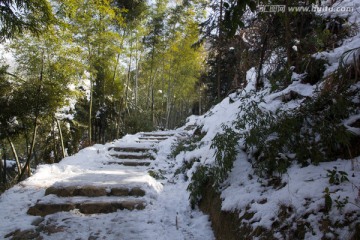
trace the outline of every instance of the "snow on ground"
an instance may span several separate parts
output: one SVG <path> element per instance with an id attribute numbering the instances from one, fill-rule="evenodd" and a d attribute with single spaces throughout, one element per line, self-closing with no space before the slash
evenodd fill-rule
<path id="1" fill-rule="evenodd" d="M 8 190 L 0 196 L 0 238 L 4 239 L 5 235 L 18 229 L 24 230 L 36 228 L 32 224 L 41 220 L 47 226 L 52 226 L 52 232 L 48 235 L 42 233 L 43 239 L 112 239 L 116 240 L 143 239 L 214 239 L 208 217 L 198 211 L 191 210 L 188 200 L 187 186 L 185 182 L 172 182 L 174 160 L 168 159 L 171 146 L 176 137 L 171 137 L 157 145 L 153 143 L 135 143 L 141 134 L 133 135 L 127 135 L 123 139 L 103 145 L 98 144 L 84 149 L 75 155 L 64 159 L 59 164 L 42 165 L 37 168 L 36 173 L 25 181 Z M 107 187 L 122 186 L 131 187 L 140 185 L 146 192 L 146 196 L 139 198 L 146 201 L 148 206 L 143 210 L 124 210 L 108 214 L 99 214 L 85 215 L 76 210 L 51 214 L 40 220 L 39 217 L 27 215 L 27 210 L 37 202 L 48 202 L 55 203 L 60 199 L 53 195 L 44 196 L 46 188 L 53 186 L 58 187 L 75 186 L 103 186 Z M 153 171 L 163 170 L 165 180 L 156 180 L 148 175 L 149 167 L 138 167 L 132 168 L 119 165 L 103 165 L 113 159 L 108 148 L 117 146 L 126 147 L 150 147 L 155 146 L 157 153 L 156 158 L 151 167 Z M 74 201 L 91 201 L 99 200 L 99 198 L 76 197 Z M 101 197 L 106 201 L 110 197 Z"/>
<path id="2" fill-rule="evenodd" d="M 228 180 L 229 186 L 222 193 L 223 202 L 222 207 L 223 210 L 232 211 L 246 208 L 250 204 L 250 208 L 247 211 L 255 213 L 254 217 L 251 219 L 253 227 L 261 226 L 271 230 L 273 222 L 277 219 L 281 206 L 290 207 L 295 210 L 292 214 L 291 219 L 298 219 L 309 213 L 312 218 L 311 222 L 316 223 L 321 221 L 323 214 L 318 212 L 324 211 L 324 191 L 327 186 L 330 190 L 332 199 L 344 200 L 347 196 L 351 204 L 347 204 L 341 211 L 334 206 L 329 215 L 333 218 L 338 220 L 344 223 L 344 213 L 359 212 L 360 200 L 358 194 L 360 183 L 360 168 L 352 170 L 351 161 L 347 160 L 340 160 L 333 162 L 322 163 L 317 166 L 310 166 L 302 168 L 296 165 L 290 167 L 282 179 L 283 185 L 277 189 L 266 185 L 266 181 L 262 180 L 255 175 L 245 153 L 240 153 Z M 339 186 L 329 184 L 329 179 L 327 170 L 334 170 L 334 166 L 340 171 L 344 171 L 348 174 L 349 182 L 343 183 Z M 306 239 L 320 239 L 321 233 L 316 224 L 313 227 L 316 234 L 311 234 L 310 228 Z M 346 239 L 349 229 L 345 228 L 343 232 L 339 232 L 341 239 Z M 357 158 L 356 162 L 359 168 L 359 163 Z M 249 203 L 256 201 L 253 205 Z"/>

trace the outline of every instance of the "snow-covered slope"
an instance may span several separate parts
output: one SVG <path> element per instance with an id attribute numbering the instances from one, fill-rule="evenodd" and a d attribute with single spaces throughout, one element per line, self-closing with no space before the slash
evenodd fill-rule
<path id="1" fill-rule="evenodd" d="M 280 186 L 275 187 L 265 179 L 258 176 L 247 154 L 242 150 L 243 146 L 240 140 L 239 153 L 227 180 L 223 183 L 221 194 L 223 211 L 240 212 L 239 219 L 246 214 L 251 213 L 254 215 L 250 219 L 241 221 L 245 224 L 249 224 L 254 229 L 261 227 L 271 231 L 274 224 L 279 224 L 285 229 L 296 229 L 296 225 L 300 222 L 305 223 L 305 239 L 322 239 L 323 233 L 327 231 L 326 239 L 349 239 L 354 230 L 356 223 L 360 223 L 360 157 L 348 160 L 341 159 L 331 162 L 321 163 L 317 166 L 312 165 L 305 167 L 296 164 L 292 165 L 282 177 Z M 193 168 L 186 173 L 189 179 L 196 170 L 198 165 L 213 165 L 215 150 L 211 148 L 211 141 L 217 133 L 222 132 L 222 126 L 226 125 L 234 129 L 232 122 L 242 115 L 239 107 L 249 102 L 258 100 L 259 96 L 264 95 L 265 102 L 260 103 L 263 110 L 274 111 L 279 108 L 283 110 L 295 108 L 302 102 L 297 99 L 283 104 L 277 97 L 285 95 L 291 90 L 305 96 L 312 96 L 315 86 L 301 84 L 298 80 L 287 88 L 281 92 L 273 93 L 266 92 L 255 94 L 248 98 L 241 98 L 248 93 L 244 91 L 238 95 L 234 94 L 225 99 L 203 116 L 189 118 L 189 124 L 195 124 L 201 127 L 202 131 L 206 133 L 199 148 L 188 152 L 183 152 L 177 156 L 177 161 L 189 162 L 193 159 L 201 160 L 194 164 Z M 344 182 L 339 185 L 329 183 L 330 176 L 328 171 L 336 171 L 337 177 L 341 177 L 341 171 L 346 173 L 349 181 Z M 326 189 L 328 187 L 334 206 L 328 214 L 324 212 Z M 332 222 L 336 222 L 337 228 L 333 226 L 326 230 L 320 225 L 328 220 Z M 286 220 L 278 218 L 282 213 L 283 209 L 288 209 Z M 283 239 L 286 233 L 274 233 L 274 239 Z M 356 118 L 357 114 L 350 118 Z M 341 203 L 345 203 L 342 208 Z"/>
<path id="2" fill-rule="evenodd" d="M 262 239 L 334 239 L 350 239 L 360 224 L 360 157 L 354 157 L 350 159 L 340 159 L 302 167 L 294 162 L 280 178 L 279 184 L 272 184 L 270 179 L 262 178 L 257 174 L 250 156 L 245 152 L 244 139 L 240 139 L 237 156 L 228 178 L 220 187 L 220 194 L 222 201 L 222 210 L 237 214 L 241 220 L 241 225 L 248 226 L 252 229 L 262 229 L 262 233 L 268 234 L 267 238 L 262 235 Z M 215 148 L 211 148 L 212 141 L 217 134 L 223 132 L 223 126 L 227 126 L 236 132 L 249 130 L 250 126 L 240 130 L 235 128 L 234 121 L 244 116 L 253 102 L 264 112 L 273 113 L 278 112 L 287 113 L 305 104 L 307 100 L 316 98 L 324 86 L 324 80 L 315 85 L 303 84 L 301 80 L 302 75 L 293 73 L 292 83 L 283 90 L 272 92 L 269 82 L 265 82 L 265 88 L 258 92 L 254 92 L 256 70 L 252 67 L 247 74 L 248 86 L 241 91 L 230 95 L 204 115 L 199 117 L 194 116 L 189 118 L 188 125 L 197 125 L 205 135 L 196 149 L 180 153 L 177 157 L 177 161 L 190 162 L 197 159 L 192 168 L 184 174 L 190 179 L 200 165 L 211 166 L 215 164 Z M 316 53 L 314 57 L 326 59 L 328 64 L 324 74 L 324 79 L 334 73 L 343 59 L 342 64 L 352 64 L 354 59 L 358 58 L 360 45 L 360 1 L 343 0 L 345 1 L 335 1 L 334 7 L 353 7 L 354 11 L 350 12 L 327 12 L 319 13 L 325 18 L 341 17 L 347 19 L 346 26 L 354 26 L 354 35 L 342 41 L 340 46 L 332 50 Z M 344 126 L 354 134 L 360 135 L 360 128 L 350 126 L 360 119 L 360 110 L 358 106 L 350 117 L 343 121 Z M 360 89 L 360 85 L 358 81 L 352 85 L 351 89 L 358 93 Z M 355 94 L 352 99 L 354 104 L 359 104 L 359 94 Z M 329 5 L 331 1 L 322 1 L 324 5 Z M 294 98 L 286 98 L 292 94 L 296 94 Z M 330 200 L 332 207 L 327 209 Z M 252 230 L 246 231 L 250 235 Z"/>

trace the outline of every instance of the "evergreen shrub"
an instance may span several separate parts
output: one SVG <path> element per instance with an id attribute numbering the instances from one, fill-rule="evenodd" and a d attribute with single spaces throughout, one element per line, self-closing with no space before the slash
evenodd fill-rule
<path id="1" fill-rule="evenodd" d="M 242 131 L 241 135 L 245 142 L 244 146 L 249 155 L 252 157 L 253 165 L 261 176 L 270 176 L 284 173 L 290 164 L 295 161 L 305 166 L 311 163 L 316 164 L 327 161 L 332 161 L 339 157 L 344 157 L 344 149 L 347 149 L 353 136 L 342 123 L 344 119 L 348 118 L 350 113 L 355 111 L 354 105 L 351 99 L 352 94 L 347 92 L 339 93 L 322 93 L 312 100 L 307 100 L 300 108 L 290 111 L 278 111 L 273 113 L 262 110 L 258 107 L 259 102 L 254 102 L 238 120 L 236 124 L 239 129 L 245 129 L 246 125 L 248 130 Z"/>

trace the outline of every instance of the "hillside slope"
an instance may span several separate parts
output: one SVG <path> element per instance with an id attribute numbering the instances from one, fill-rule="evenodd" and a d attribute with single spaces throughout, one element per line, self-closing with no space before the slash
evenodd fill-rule
<path id="1" fill-rule="evenodd" d="M 352 7 L 352 12 L 325 12 L 317 14 L 321 18 L 332 21 L 344 22 L 343 28 L 352 28 L 352 33 L 325 50 L 305 57 L 307 64 L 304 72 L 298 72 L 299 68 L 292 66 L 286 71 L 281 72 L 281 66 L 276 66 L 276 50 L 272 49 L 271 58 L 266 60 L 262 70 L 268 73 L 263 76 L 264 85 L 260 90 L 256 89 L 257 71 L 254 66 L 246 74 L 247 86 L 230 95 L 203 116 L 189 118 L 188 124 L 199 126 L 191 140 L 180 143 L 176 159 L 183 162 L 186 167 L 181 169 L 178 179 L 191 179 L 189 186 L 192 207 L 198 206 L 210 215 L 216 239 L 358 239 L 360 232 L 360 95 L 359 69 L 360 41 L 360 1 L 345 1 L 321 1 L 324 7 L 334 3 L 333 7 L 343 8 Z M 298 39 L 293 48 L 296 52 L 302 45 Z"/>

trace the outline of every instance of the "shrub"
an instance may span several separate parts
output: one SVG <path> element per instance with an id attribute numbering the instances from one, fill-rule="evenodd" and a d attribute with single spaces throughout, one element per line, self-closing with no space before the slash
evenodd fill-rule
<path id="1" fill-rule="evenodd" d="M 165 171 L 160 169 L 159 171 L 150 170 L 149 169 L 148 174 L 155 179 L 159 180 L 163 180 L 167 178 L 164 177 Z"/>
<path id="2" fill-rule="evenodd" d="M 309 163 L 318 164 L 319 162 L 330 161 L 342 156 L 350 143 L 352 135 L 342 124 L 343 119 L 347 118 L 352 109 L 351 95 L 342 94 L 321 94 L 315 99 L 308 102 L 299 108 L 290 112 L 279 111 L 275 113 L 264 112 L 254 105 L 254 107 L 249 109 L 252 113 L 243 115 L 247 116 L 238 120 L 237 126 L 242 126 L 251 125 L 250 130 L 244 132 L 242 136 L 245 138 L 245 147 L 253 157 L 255 166 L 261 174 L 272 175 L 275 173 L 283 173 L 295 158 L 301 165 L 308 165 Z M 254 111 L 256 114 L 256 119 L 254 119 Z"/>
<path id="3" fill-rule="evenodd" d="M 174 158 L 179 154 L 182 152 L 188 151 L 192 151 L 196 149 L 201 143 L 201 139 L 205 136 L 205 133 L 201 133 L 196 135 L 195 134 L 189 138 L 182 139 L 172 145 L 171 152 L 171 153 L 169 156 L 169 158 Z"/>
<path id="4" fill-rule="evenodd" d="M 194 208 L 199 202 L 202 198 L 203 193 L 203 189 L 210 180 L 211 182 L 211 175 L 208 166 L 200 165 L 197 169 L 193 174 L 191 179 L 191 183 L 189 184 L 187 189 L 190 193 L 189 199 L 190 201 L 191 207 Z"/>
<path id="5" fill-rule="evenodd" d="M 189 170 L 190 170 L 195 162 L 200 162 L 200 159 L 196 158 L 194 158 L 187 161 L 183 160 L 183 165 L 175 171 L 174 175 L 184 174 Z M 185 175 L 185 181 L 189 180 L 188 179 L 187 175 Z"/>
<path id="6" fill-rule="evenodd" d="M 203 194 L 203 188 L 210 182 L 217 190 L 221 183 L 227 178 L 229 173 L 233 167 L 233 163 L 235 160 L 238 152 L 237 149 L 238 143 L 240 136 L 239 134 L 229 127 L 222 125 L 223 133 L 218 133 L 212 141 L 211 148 L 215 150 L 215 163 L 210 166 L 201 165 L 197 167 L 196 171 L 192 174 L 191 182 L 187 189 L 190 193 L 189 199 L 191 204 L 192 208 L 194 208 L 202 198 Z M 192 165 L 196 160 L 190 163 Z"/>
<path id="7" fill-rule="evenodd" d="M 124 127 L 125 125 L 124 133 L 134 134 L 138 132 L 144 131 L 145 132 L 153 131 L 154 130 L 152 121 L 149 114 L 146 112 L 141 112 L 133 111 L 135 112 L 131 112 L 131 114 L 126 116 L 125 118 L 125 122 Z"/>
<path id="8" fill-rule="evenodd" d="M 214 178 L 216 185 L 220 185 L 227 177 L 233 166 L 233 163 L 236 158 L 238 152 L 237 148 L 240 135 L 233 130 L 229 127 L 223 125 L 222 127 L 225 132 L 216 134 L 216 135 L 212 141 L 211 148 L 215 149 L 215 165 L 211 168 Z"/>
<path id="9" fill-rule="evenodd" d="M 288 67 L 286 67 L 284 63 L 280 68 L 272 73 L 269 78 L 269 81 L 271 85 L 271 91 L 281 90 L 285 89 L 291 82 L 292 72 Z"/>
<path id="10" fill-rule="evenodd" d="M 299 70 L 302 73 L 306 73 L 305 77 L 302 79 L 302 83 L 308 83 L 312 85 L 316 84 L 317 83 L 322 80 L 324 71 L 326 70 L 325 64 L 327 64 L 327 61 L 323 59 L 318 59 L 310 57 L 311 58 L 306 58 L 301 62 Z"/>

